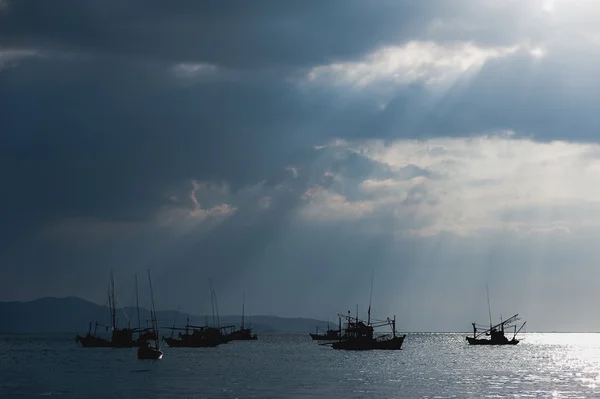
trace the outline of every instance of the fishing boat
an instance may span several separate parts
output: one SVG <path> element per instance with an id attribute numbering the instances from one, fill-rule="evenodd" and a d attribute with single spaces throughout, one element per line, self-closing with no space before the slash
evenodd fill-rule
<path id="1" fill-rule="evenodd" d="M 100 337 L 97 334 L 97 326 L 104 326 L 96 321 L 93 333 L 92 332 L 92 322 L 89 322 L 89 328 L 88 332 L 85 336 L 77 335 L 76 338 L 76 342 L 80 343 L 84 347 L 88 348 L 93 347 L 112 347 L 111 341 Z"/>
<path id="2" fill-rule="evenodd" d="M 473 337 L 466 336 L 466 340 L 471 345 L 517 345 L 520 341 L 515 338 L 525 325 L 525 321 L 517 330 L 517 326 L 516 322 L 520 320 L 519 315 L 517 314 L 503 321 L 495 325 L 492 325 L 491 311 L 489 297 L 489 291 L 486 284 L 489 319 L 489 327 L 472 323 L 473 331 Z M 505 330 L 513 327 L 513 337 L 509 340 L 505 335 Z"/>
<path id="3" fill-rule="evenodd" d="M 348 350 L 400 350 L 406 335 L 397 335 L 396 330 L 396 322 L 395 315 L 393 319 L 388 318 L 381 321 L 370 321 L 370 310 L 368 321 L 359 320 L 358 315 L 355 317 L 350 316 L 350 311 L 347 315 L 343 316 L 346 320 L 346 326 L 343 336 L 337 341 L 329 343 L 333 349 Z M 374 335 L 375 328 L 385 326 L 391 326 L 391 335 Z"/>
<path id="4" fill-rule="evenodd" d="M 517 345 L 520 341 L 516 337 L 526 323 L 525 321 L 518 330 L 516 324 L 510 325 L 520 320 L 517 314 L 493 326 L 487 327 L 482 326 L 472 323 L 473 329 L 473 336 L 471 337 L 467 336 L 466 339 L 470 345 Z M 511 327 L 515 328 L 514 329 L 513 337 L 509 340 L 505 335 L 505 330 Z M 489 338 L 483 338 L 489 335 Z"/>
<path id="5" fill-rule="evenodd" d="M 175 327 L 175 320 L 172 328 L 170 328 L 172 332 L 170 337 L 163 337 L 163 340 L 171 347 L 190 347 L 197 348 L 214 347 L 231 341 L 231 338 L 224 332 L 228 329 L 231 329 L 235 326 L 220 326 L 220 322 L 218 310 L 218 306 L 215 292 L 211 281 L 209 278 L 211 298 L 213 326 L 205 326 L 191 325 L 188 318 L 186 325 L 183 328 Z M 179 331 L 178 338 L 173 336 L 175 331 Z"/>
<path id="6" fill-rule="evenodd" d="M 141 360 L 157 360 L 162 359 L 163 353 L 160 349 L 159 333 L 156 315 L 155 304 L 153 296 L 152 282 L 151 281 L 150 271 L 148 269 L 148 275 L 151 298 L 151 309 L 152 329 L 155 334 L 155 345 L 153 346 L 150 345 L 149 341 L 145 341 L 139 346 L 138 351 L 137 357 Z"/>
<path id="7" fill-rule="evenodd" d="M 258 339 L 256 334 L 252 334 L 252 332 L 250 328 L 241 328 L 239 329 L 234 331 L 229 334 L 229 338 L 233 341 L 237 340 L 241 340 L 245 341 L 250 340 L 256 340 Z"/>
<path id="8" fill-rule="evenodd" d="M 242 305 L 242 309 L 241 324 L 239 329 L 230 331 L 226 336 L 231 340 L 257 340 L 257 335 L 252 333 L 251 323 L 246 329 L 245 322 L 245 296 L 244 294 Z"/>
<path id="9" fill-rule="evenodd" d="M 336 341 L 320 345 L 331 345 L 332 349 L 345 350 L 400 350 L 406 335 L 397 335 L 396 330 L 396 320 L 395 315 L 392 320 L 389 317 L 384 320 L 371 320 L 371 306 L 373 289 L 374 269 L 371 281 L 371 290 L 369 302 L 367 322 L 360 320 L 357 305 L 356 317 L 351 317 L 349 310 L 347 315 L 339 315 L 340 318 L 345 318 L 346 324 L 343 335 Z M 375 328 L 383 326 L 391 326 L 391 334 L 381 335 L 375 335 Z"/>
<path id="10" fill-rule="evenodd" d="M 128 348 L 138 346 L 138 344 L 133 338 L 134 330 L 129 327 L 125 328 L 118 328 L 117 324 L 115 291 L 114 286 L 114 278 L 112 270 L 110 272 L 110 282 L 108 288 L 108 298 L 110 313 L 111 325 L 107 326 L 100 323 L 96 322 L 93 334 L 92 333 L 92 321 L 90 324 L 88 332 L 85 336 L 77 335 L 75 340 L 85 348 L 96 347 Z M 101 326 L 106 328 L 106 330 L 111 329 L 111 339 L 108 340 L 97 335 L 97 326 Z"/>
<path id="11" fill-rule="evenodd" d="M 196 348 L 209 347 L 215 347 L 228 341 L 220 329 L 215 327 L 190 325 L 188 321 L 184 328 L 178 328 L 174 327 L 170 328 L 173 332 L 178 330 L 185 331 L 184 333 L 179 332 L 179 338 L 174 338 L 172 333 L 171 337 L 163 337 L 163 340 L 171 347 L 192 347 Z"/>
<path id="12" fill-rule="evenodd" d="M 328 328 L 324 334 L 319 334 L 319 329 L 317 325 L 316 329 L 316 333 L 309 333 L 310 337 L 314 340 L 321 341 L 328 341 L 339 340 L 342 336 L 341 317 L 339 317 L 339 322 L 338 329 L 330 329 L 328 324 Z"/>

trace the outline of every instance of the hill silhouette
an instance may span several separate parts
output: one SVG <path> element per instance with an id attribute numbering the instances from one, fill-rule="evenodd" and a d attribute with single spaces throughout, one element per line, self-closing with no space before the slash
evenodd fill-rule
<path id="1" fill-rule="evenodd" d="M 10 334 L 33 333 L 86 333 L 90 322 L 98 322 L 105 325 L 110 325 L 110 315 L 109 308 L 77 297 L 53 298 L 48 297 L 26 302 L 0 302 L 0 333 Z M 272 332 L 281 333 L 304 333 L 313 332 L 317 325 L 321 331 L 327 328 L 327 322 L 306 318 L 288 318 L 260 315 L 254 315 L 250 318 L 246 314 L 246 325 L 251 324 L 254 331 L 258 333 Z M 177 326 L 183 326 L 187 320 L 194 325 L 213 325 L 213 316 L 201 316 L 168 310 L 166 311 L 157 311 L 157 319 L 164 335 L 169 332 L 165 328 L 173 325 L 174 321 Z M 117 324 L 121 327 L 138 327 L 136 307 L 117 308 Z M 232 325 L 239 326 L 241 319 L 241 315 L 219 316 L 219 325 Z M 148 309 L 140 307 L 140 317 L 142 326 L 146 326 L 146 320 L 150 318 L 150 313 Z"/>

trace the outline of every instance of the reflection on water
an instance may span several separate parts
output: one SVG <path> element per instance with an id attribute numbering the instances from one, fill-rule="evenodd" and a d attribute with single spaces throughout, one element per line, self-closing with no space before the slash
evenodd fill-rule
<path id="1" fill-rule="evenodd" d="M 407 334 L 403 351 L 345 352 L 318 345 L 306 335 L 266 335 L 253 342 L 234 342 L 214 348 L 165 348 L 165 355 L 162 361 L 138 361 L 135 349 L 79 348 L 71 336 L 38 337 L 30 336 L 0 336 L 0 398 L 54 396 L 62 398 L 152 397 L 159 398 L 244 398 L 329 397 L 359 398 L 365 397 L 430 398 L 540 397 L 575 398 L 600 395 L 600 334 L 530 334 L 522 334 L 523 339 L 518 346 L 476 347 L 467 345 L 464 334 Z"/>

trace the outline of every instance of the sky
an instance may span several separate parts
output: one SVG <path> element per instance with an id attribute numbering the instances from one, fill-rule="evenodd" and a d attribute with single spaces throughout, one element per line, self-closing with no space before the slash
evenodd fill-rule
<path id="1" fill-rule="evenodd" d="M 486 283 L 494 320 L 520 313 L 531 331 L 600 331 L 600 318 L 596 317 L 600 278 L 600 85 L 600 4 L 590 1 L 370 0 L 253 1 L 75 0 L 0 0 L 0 209 L 0 301 L 27 300 L 48 296 L 76 296 L 104 304 L 110 269 L 114 269 L 118 303 L 134 304 L 135 273 L 140 273 L 140 288 L 147 291 L 145 271 L 151 269 L 157 307 L 202 314 L 210 311 L 209 278 L 214 282 L 221 314 L 238 314 L 245 294 L 247 311 L 257 314 L 328 319 L 357 307 L 365 314 L 373 279 L 372 315 L 380 318 L 397 315 L 399 331 L 469 331 L 472 321 L 487 322 Z"/>

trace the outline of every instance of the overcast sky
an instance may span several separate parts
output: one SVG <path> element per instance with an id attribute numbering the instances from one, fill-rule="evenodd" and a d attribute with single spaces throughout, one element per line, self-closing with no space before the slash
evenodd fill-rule
<path id="1" fill-rule="evenodd" d="M 119 303 L 134 302 L 134 273 L 152 269 L 157 306 L 202 314 L 210 310 L 209 277 L 215 284 L 221 313 L 238 313 L 244 292 L 252 314 L 333 318 L 338 312 L 368 306 L 371 274 L 374 268 L 373 315 L 383 317 L 397 315 L 399 330 L 470 330 L 470 321 L 487 322 L 486 281 L 489 286 L 493 319 L 520 313 L 533 330 L 600 330 L 596 309 L 600 299 L 600 25 L 600 3 L 592 1 L 355 0 L 259 1 L 69 0 L 0 0 L 0 168 L 2 220 L 0 224 L 0 300 L 28 300 L 45 296 L 78 296 L 104 304 L 110 268 L 114 268 Z"/>

